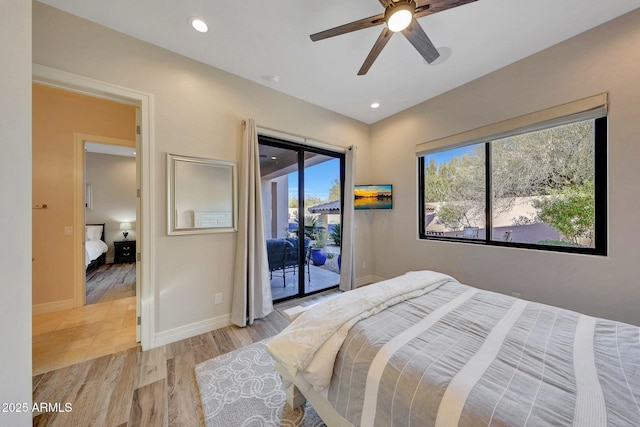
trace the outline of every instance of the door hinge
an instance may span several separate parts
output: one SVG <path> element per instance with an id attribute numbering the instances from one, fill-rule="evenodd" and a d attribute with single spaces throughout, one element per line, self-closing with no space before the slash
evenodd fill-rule
<path id="1" fill-rule="evenodd" d="M 135 194 L 137 194 L 137 198 L 140 198 L 141 196 L 141 190 L 139 189 L 137 189 L 137 193 Z"/>
<path id="2" fill-rule="evenodd" d="M 136 125 L 136 134 L 139 135 L 141 134 L 141 130 L 140 125 Z"/>
<path id="3" fill-rule="evenodd" d="M 141 318 L 139 315 L 137 318 L 137 323 L 136 323 L 138 326 L 141 325 Z"/>
<path id="4" fill-rule="evenodd" d="M 141 253 L 139 252 L 137 253 L 136 254 L 136 261 L 140 262 L 141 260 Z"/>

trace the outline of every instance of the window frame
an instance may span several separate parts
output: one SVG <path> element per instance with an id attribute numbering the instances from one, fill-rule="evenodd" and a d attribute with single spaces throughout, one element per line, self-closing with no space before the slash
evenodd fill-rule
<path id="1" fill-rule="evenodd" d="M 471 141 L 466 144 L 457 144 L 444 150 L 441 148 L 432 152 L 421 152 L 418 156 L 418 235 L 420 240 L 468 243 L 478 245 L 540 250 L 544 251 L 606 256 L 608 252 L 608 214 L 607 192 L 608 186 L 607 157 L 608 135 L 608 119 L 606 115 L 589 118 L 594 121 L 594 180 L 595 214 L 594 240 L 595 244 L 594 248 L 549 245 L 493 240 L 492 231 L 493 214 L 492 209 L 491 168 L 491 152 L 492 142 L 504 136 L 496 137 L 488 136 L 479 141 Z M 425 156 L 431 154 L 465 146 L 484 144 L 485 150 L 485 190 L 486 194 L 485 209 L 486 216 L 485 227 L 486 231 L 484 239 L 477 239 L 431 235 L 425 232 Z M 556 122 L 547 126 L 536 129 L 548 129 L 570 123 L 590 119 L 584 118 L 580 120 L 569 120 L 560 123 Z M 535 131 L 530 129 L 520 129 L 520 131 L 514 131 L 510 136 L 520 135 Z"/>

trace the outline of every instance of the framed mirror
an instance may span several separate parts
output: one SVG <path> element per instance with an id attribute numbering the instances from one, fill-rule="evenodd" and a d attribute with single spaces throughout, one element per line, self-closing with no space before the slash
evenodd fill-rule
<path id="1" fill-rule="evenodd" d="M 179 155 L 167 153 L 167 192 L 168 212 L 167 219 L 169 235 L 201 234 L 208 233 L 231 232 L 237 231 L 237 177 L 236 164 L 232 162 Z"/>

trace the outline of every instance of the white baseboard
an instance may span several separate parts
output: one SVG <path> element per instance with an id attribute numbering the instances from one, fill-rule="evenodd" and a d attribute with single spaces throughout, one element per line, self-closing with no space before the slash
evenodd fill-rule
<path id="1" fill-rule="evenodd" d="M 231 315 L 229 314 L 208 319 L 161 332 L 155 334 L 152 348 L 165 345 L 198 335 L 231 325 Z"/>
<path id="2" fill-rule="evenodd" d="M 356 282 L 356 287 L 360 287 L 366 285 L 378 282 L 386 279 L 382 277 L 374 275 L 365 275 L 367 276 L 357 277 Z"/>
<path id="3" fill-rule="evenodd" d="M 63 300 L 46 303 L 32 305 L 32 315 L 42 314 L 52 312 L 73 308 L 75 307 L 74 303 L 74 299 L 66 299 L 68 300 Z"/>

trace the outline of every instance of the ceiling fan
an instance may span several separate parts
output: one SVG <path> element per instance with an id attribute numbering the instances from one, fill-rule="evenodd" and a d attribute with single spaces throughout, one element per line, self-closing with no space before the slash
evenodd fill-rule
<path id="1" fill-rule="evenodd" d="M 429 64 L 440 56 L 438 51 L 417 21 L 417 18 L 432 14 L 469 3 L 478 0 L 379 0 L 385 9 L 384 13 L 343 25 L 310 35 L 312 41 L 317 41 L 343 34 L 387 23 L 382 31 L 359 71 L 358 75 L 366 74 L 394 32 L 401 32 L 418 51 Z"/>

